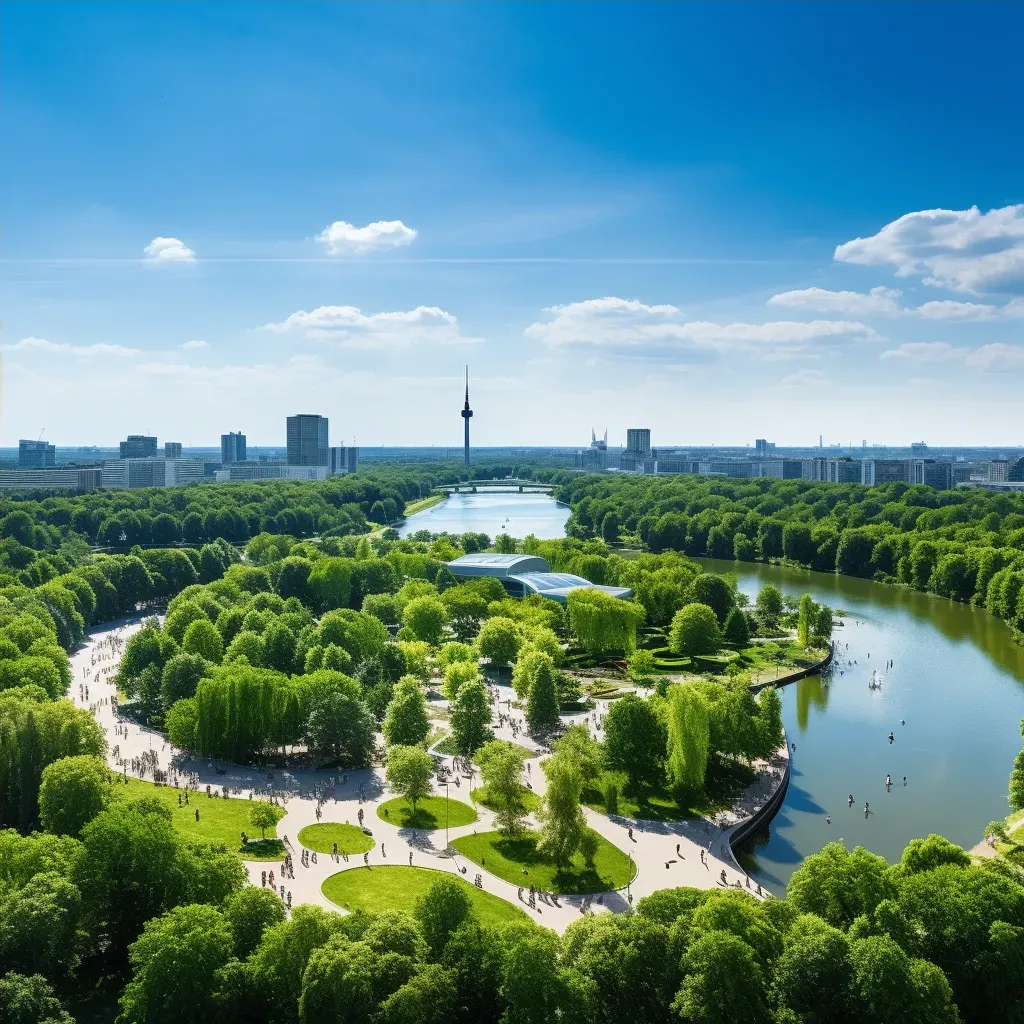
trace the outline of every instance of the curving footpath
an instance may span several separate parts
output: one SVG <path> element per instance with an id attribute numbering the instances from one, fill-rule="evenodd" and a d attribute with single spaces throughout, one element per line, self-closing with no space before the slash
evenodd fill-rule
<path id="1" fill-rule="evenodd" d="M 444 850 L 444 829 L 429 831 L 400 827 L 377 817 L 377 808 L 390 797 L 380 767 L 348 772 L 345 786 L 340 771 L 275 771 L 272 784 L 259 769 L 206 759 L 194 759 L 172 748 L 164 734 L 127 720 L 115 720 L 110 700 L 116 691 L 112 681 L 121 655 L 109 643 L 111 636 L 124 640 L 141 627 L 141 616 L 98 627 L 71 657 L 73 682 L 70 696 L 78 706 L 89 708 L 107 735 L 109 764 L 116 772 L 124 770 L 111 753 L 116 746 L 120 760 L 155 756 L 160 768 L 166 770 L 174 759 L 179 773 L 197 776 L 200 786 L 230 787 L 236 796 L 277 794 L 286 811 L 276 830 L 291 852 L 295 878 L 279 879 L 281 863 L 245 861 L 251 882 L 260 886 L 263 871 L 274 870 L 276 882 L 292 893 L 292 904 L 312 903 L 340 911 L 320 890 L 325 879 L 342 870 L 370 870 L 383 865 L 410 865 L 435 870 L 453 872 L 471 883 L 479 873 L 483 889 L 517 906 L 539 923 L 561 932 L 580 916 L 584 895 L 559 896 L 559 908 L 538 900 L 534 910 L 519 897 L 518 887 L 501 879 L 452 850 Z M 584 807 L 587 825 L 632 858 L 637 872 L 628 888 L 592 895 L 589 912 L 625 912 L 634 901 L 661 889 L 682 886 L 705 888 L 723 887 L 722 872 L 728 886 L 743 888 L 757 895 L 756 885 L 738 868 L 730 844 L 739 829 L 777 808 L 789 777 L 788 752 L 781 749 L 731 811 L 717 815 L 715 820 L 697 819 L 665 823 L 607 816 Z M 298 834 L 303 827 L 317 823 L 314 789 L 333 784 L 335 797 L 322 804 L 322 822 L 356 823 L 360 808 L 376 843 L 364 866 L 362 854 L 337 861 L 329 854 L 318 854 L 318 863 L 302 866 Z M 507 725 L 498 726 L 496 712 L 492 726 L 497 737 L 512 740 L 536 753 L 524 778 L 539 795 L 544 792 L 543 748 Z M 478 819 L 474 824 L 449 829 L 449 839 L 494 829 L 494 813 L 476 804 Z M 585 722 L 600 739 L 599 725 L 608 702 L 599 702 L 597 711 L 566 717 L 566 722 Z M 452 797 L 468 803 L 471 780 L 463 776 Z M 435 783 L 434 794 L 444 796 L 444 789 Z"/>

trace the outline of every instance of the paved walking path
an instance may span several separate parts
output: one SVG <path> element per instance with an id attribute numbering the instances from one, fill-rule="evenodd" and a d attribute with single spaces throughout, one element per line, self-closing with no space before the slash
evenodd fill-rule
<path id="1" fill-rule="evenodd" d="M 161 771 L 175 765 L 181 778 L 194 773 L 201 786 L 230 787 L 234 795 L 276 793 L 287 811 L 276 828 L 292 854 L 295 877 L 282 879 L 280 862 L 245 862 L 253 884 L 260 885 L 262 872 L 273 869 L 276 883 L 292 893 L 292 905 L 307 902 L 338 910 L 320 891 L 325 878 L 341 870 L 369 870 L 382 865 L 409 865 L 437 870 L 455 872 L 471 883 L 479 873 L 483 889 L 519 906 L 539 923 L 561 932 L 580 915 L 583 896 L 560 896 L 558 908 L 538 899 L 535 911 L 527 907 L 528 884 L 521 899 L 517 886 L 500 879 L 453 851 L 445 851 L 445 829 L 431 831 L 403 828 L 377 817 L 377 807 L 393 796 L 387 790 L 381 767 L 347 772 L 347 785 L 341 785 L 342 771 L 274 771 L 272 782 L 260 769 L 189 757 L 171 746 L 164 735 L 127 720 L 116 721 L 110 699 L 117 693 L 112 682 L 126 639 L 141 627 L 141 616 L 93 630 L 85 644 L 71 655 L 73 681 L 71 695 L 77 705 L 90 708 L 106 734 L 110 767 L 123 772 L 123 762 L 155 757 Z M 583 808 L 590 827 L 633 858 L 637 874 L 627 890 L 592 895 L 590 911 L 622 912 L 638 899 L 657 890 L 680 886 L 720 888 L 723 870 L 728 884 L 746 888 L 747 877 L 739 871 L 727 841 L 732 828 L 762 804 L 779 780 L 765 773 L 739 803 L 742 812 L 723 814 L 717 824 L 704 819 L 664 823 L 614 818 Z M 348 862 L 318 853 L 318 863 L 303 867 L 298 832 L 316 821 L 317 800 L 311 795 L 316 787 L 326 788 L 334 781 L 334 798 L 322 804 L 322 822 L 357 823 L 360 808 L 376 843 L 365 867 L 362 855 L 351 855 Z M 498 725 L 497 708 L 492 726 L 498 738 L 513 740 L 535 753 L 523 778 L 539 794 L 544 793 L 543 748 L 507 723 Z M 493 813 L 477 804 L 478 822 L 449 830 L 449 838 L 493 830 Z M 604 738 L 599 724 L 610 702 L 598 701 L 596 711 L 566 717 L 567 721 L 588 723 L 595 738 Z M 475 777 L 462 776 L 451 797 L 468 803 Z M 514 695 L 508 687 L 498 687 L 501 701 Z M 502 712 L 520 718 L 519 712 L 502 707 Z M 435 783 L 434 793 L 444 796 L 444 789 Z M 776 771 L 784 767 L 781 751 Z"/>

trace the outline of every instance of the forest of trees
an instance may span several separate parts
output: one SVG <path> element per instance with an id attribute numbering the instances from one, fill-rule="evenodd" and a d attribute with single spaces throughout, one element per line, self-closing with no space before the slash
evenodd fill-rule
<path id="1" fill-rule="evenodd" d="M 504 828 L 518 828 L 522 751 L 491 739 L 483 665 L 507 666 L 530 729 L 543 736 L 581 695 L 564 670 L 569 651 L 636 658 L 640 630 L 657 627 L 680 653 L 792 621 L 803 643 L 829 635 L 832 613 L 807 601 L 789 603 L 768 587 L 749 610 L 730 582 L 689 560 L 717 529 L 752 540 L 751 557 L 813 559 L 794 539 L 835 529 L 835 554 L 874 536 L 859 572 L 900 578 L 907 559 L 912 583 L 939 589 L 954 556 L 978 567 L 969 599 L 976 599 L 983 564 L 993 567 L 984 590 L 1018 572 L 1024 519 L 1014 506 L 930 492 L 935 507 L 914 504 L 916 489 L 834 489 L 773 484 L 574 477 L 561 484 L 572 505 L 571 536 L 559 542 L 524 538 L 517 546 L 592 581 L 633 587 L 636 601 L 608 603 L 585 593 L 565 608 L 539 597 L 512 601 L 494 579 L 458 584 L 443 562 L 489 543 L 478 534 L 408 539 L 286 531 L 261 519 L 244 539 L 205 535 L 201 544 L 98 550 L 47 502 L 101 506 L 136 494 L 4 503 L 0 519 L 6 562 L 0 582 L 0 1024 L 69 1024 L 92 992 L 118 1003 L 121 1024 L 358 1022 L 539 1024 L 553 1020 L 811 1024 L 927 1024 L 1017 1019 L 1024 994 L 1024 875 L 1013 859 L 976 860 L 937 835 L 910 843 L 897 865 L 837 843 L 804 860 L 781 899 L 762 902 L 736 890 L 668 889 L 640 900 L 631 914 L 584 917 L 560 937 L 536 924 L 486 925 L 477 920 L 463 891 L 442 877 L 413 912 L 334 914 L 314 906 L 297 906 L 286 920 L 280 899 L 249 884 L 234 852 L 182 838 L 161 803 L 121 784 L 105 767 L 106 742 L 90 715 L 65 698 L 71 680 L 67 654 L 89 626 L 140 610 L 161 609 L 126 645 L 117 683 L 135 710 L 189 750 L 245 762 L 303 757 L 316 765 L 365 765 L 381 740 L 389 746 L 388 779 L 413 801 L 425 791 L 426 685 L 438 685 L 448 699 L 453 744 L 462 753 L 478 752 Z M 623 788 L 698 792 L 713 760 L 767 757 L 781 739 L 779 699 L 770 688 L 755 699 L 742 675 L 726 675 L 619 699 L 608 714 L 603 744 L 570 729 L 555 745 L 541 817 L 544 849 L 587 850 L 580 795 L 621 777 Z M 617 532 L 643 536 L 651 551 L 631 558 L 610 552 L 602 526 L 612 511 Z M 286 495 L 277 483 L 243 488 L 241 507 L 271 508 Z M 319 485 L 301 486 L 307 508 L 342 509 L 353 502 L 330 503 Z M 872 562 L 883 541 L 900 553 L 885 573 Z M 159 494 L 173 505 L 202 487 Z M 936 547 L 927 578 L 922 542 Z M 413 470 L 391 476 L 420 488 Z"/>
<path id="2" fill-rule="evenodd" d="M 795 481 L 709 479 L 697 477 L 600 476 L 558 473 L 558 497 L 573 507 L 567 530 L 569 536 L 617 541 L 623 533 L 634 536 L 652 552 L 677 551 L 688 555 L 743 560 L 787 560 L 814 569 L 898 583 L 959 601 L 977 603 L 1018 630 L 1024 630 L 1024 495 L 963 489 L 940 491 L 925 486 L 896 483 L 876 487 Z"/>

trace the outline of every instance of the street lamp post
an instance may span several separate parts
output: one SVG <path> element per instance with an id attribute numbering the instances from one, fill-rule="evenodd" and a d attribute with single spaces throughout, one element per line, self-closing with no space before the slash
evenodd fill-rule
<path id="1" fill-rule="evenodd" d="M 449 840 L 449 802 L 450 796 L 449 789 L 450 783 L 445 782 L 440 784 L 446 789 L 446 809 L 445 813 L 446 853 L 450 847 Z"/>

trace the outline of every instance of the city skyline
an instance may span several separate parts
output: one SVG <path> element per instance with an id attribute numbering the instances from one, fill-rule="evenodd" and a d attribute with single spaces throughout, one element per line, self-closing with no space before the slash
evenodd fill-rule
<path id="1" fill-rule="evenodd" d="M 1024 135 L 1011 129 L 1021 89 L 1010 69 L 1021 9 L 980 5 L 844 7 L 603 6 L 348 7 L 307 5 L 107 7 L 12 5 L 4 17 L 5 112 L 0 140 L 21 158 L 0 169 L 5 194 L 18 198 L 5 213 L 0 288 L 4 320 L 0 447 L 41 435 L 58 445 L 113 444 L 134 431 L 212 446 L 228 426 L 245 431 L 251 446 L 282 444 L 280 422 L 296 408 L 318 409 L 360 445 L 461 445 L 464 425 L 453 414 L 467 360 L 474 365 L 474 445 L 584 446 L 591 423 L 608 423 L 613 442 L 639 423 L 667 443 L 742 445 L 766 434 L 783 446 L 840 438 L 956 445 L 1013 445 L 1022 438 L 1019 394 L 1024 378 L 1024 200 L 1018 178 Z M 962 47 L 964 18 L 990 43 L 984 55 Z M 175 67 L 174 88 L 151 69 Z"/>

